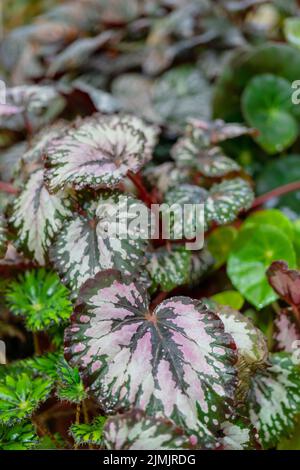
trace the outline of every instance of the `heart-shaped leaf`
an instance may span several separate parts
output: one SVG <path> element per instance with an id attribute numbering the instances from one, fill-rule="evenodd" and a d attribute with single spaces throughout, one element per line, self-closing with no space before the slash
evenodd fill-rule
<path id="1" fill-rule="evenodd" d="M 234 179 L 226 180 L 218 184 L 213 185 L 209 192 L 205 205 L 205 217 L 207 225 L 210 226 L 213 222 L 219 225 L 223 225 L 234 221 L 239 213 L 250 208 L 254 199 L 254 194 L 250 185 L 248 182 L 241 178 L 236 178 Z"/>
<path id="2" fill-rule="evenodd" d="M 150 450 L 154 449 L 159 450 L 182 449 L 191 447 L 187 436 L 185 436 L 182 430 L 174 425 L 171 421 L 158 417 L 150 417 L 140 410 L 134 410 L 128 413 L 109 418 L 104 429 L 104 441 L 108 449 L 113 450 Z"/>
<path id="3" fill-rule="evenodd" d="M 230 408 L 235 389 L 235 371 L 233 367 L 236 358 L 231 337 L 224 332 L 222 321 L 201 302 L 184 297 L 176 297 L 163 301 L 151 314 L 145 288 L 114 271 L 107 271 L 97 275 L 83 286 L 71 325 L 65 331 L 65 356 L 73 366 L 79 367 L 93 394 L 106 412 L 131 407 L 142 408 L 149 416 L 158 413 L 163 414 L 190 433 L 196 433 L 200 440 L 214 442 L 213 432 Z"/>
<path id="4" fill-rule="evenodd" d="M 145 125 L 141 126 L 139 118 L 130 118 L 114 116 L 106 117 L 97 114 L 80 121 L 62 137 L 52 141 L 47 148 L 45 164 L 46 168 L 45 178 L 50 191 L 56 192 L 61 189 L 70 188 L 81 189 L 85 187 L 97 188 L 112 187 L 118 184 L 126 175 L 129 170 L 135 173 L 139 171 L 149 158 L 149 149 L 154 141 L 148 139 L 148 131 L 152 135 L 151 130 L 147 131 Z"/>
<path id="5" fill-rule="evenodd" d="M 183 184 L 170 189 L 165 195 L 164 202 L 167 205 L 162 205 L 162 212 L 163 228 L 166 238 L 177 239 L 192 239 L 204 229 L 204 204 L 207 198 L 207 191 L 199 186 L 188 184 Z"/>
<path id="6" fill-rule="evenodd" d="M 270 284 L 278 295 L 286 302 L 300 311 L 300 271 L 291 269 L 288 268 L 288 264 L 283 261 L 276 261 L 272 263 L 267 272 L 267 276 Z"/>
<path id="7" fill-rule="evenodd" d="M 43 269 L 32 271 L 28 271 L 16 281 L 11 281 L 6 292 L 6 299 L 11 311 L 16 315 L 20 315 L 24 317 L 27 328 L 31 331 L 37 331 L 46 330 L 55 325 L 65 324 L 69 318 L 72 310 L 72 305 L 69 299 L 69 290 L 61 283 L 57 274 L 46 271 Z"/>
<path id="8" fill-rule="evenodd" d="M 11 426 L 6 426 L 0 425 L 0 450 L 28 450 L 33 448 L 38 442 L 38 437 L 36 434 L 34 426 L 30 423 L 25 422 Z"/>
<path id="9" fill-rule="evenodd" d="M 152 287 L 155 291 L 159 286 L 162 291 L 168 292 L 174 289 L 176 287 L 188 283 L 189 279 L 189 270 L 191 263 L 191 259 L 192 253 L 184 247 L 177 247 L 169 250 L 165 248 L 161 248 L 149 253 L 146 268 L 152 280 Z"/>
<path id="10" fill-rule="evenodd" d="M 32 414 L 40 404 L 48 398 L 52 388 L 52 381 L 44 378 L 37 378 L 33 381 L 31 377 L 24 373 L 22 373 L 16 377 L 8 375 L 0 382 L 0 424 L 5 424 L 12 425 L 31 416 Z"/>
<path id="11" fill-rule="evenodd" d="M 84 282 L 98 272 L 106 269 L 115 268 L 126 274 L 132 274 L 137 273 L 144 262 L 144 257 L 147 246 L 147 233 L 142 233 L 142 228 L 131 224 L 143 209 L 146 219 L 149 214 L 148 210 L 141 202 L 130 196 L 116 191 L 114 192 L 103 192 L 93 201 L 84 203 L 82 213 L 78 214 L 64 220 L 64 226 L 58 235 L 51 251 L 51 258 L 54 263 L 55 267 L 62 277 L 62 280 L 74 290 L 78 289 Z"/>
<path id="12" fill-rule="evenodd" d="M 289 355 L 282 353 L 271 355 L 271 367 L 256 374 L 252 380 L 249 398 L 250 418 L 253 425 L 259 432 L 261 442 L 265 448 L 274 447 L 280 438 L 288 434 L 293 429 L 295 416 L 300 412 L 300 378 L 299 367 L 293 363 Z"/>
<path id="13" fill-rule="evenodd" d="M 291 146 L 298 136 L 299 130 L 299 126 L 294 115 L 292 96 L 291 83 L 284 78 L 269 74 L 255 76 L 248 84 L 242 96 L 242 106 L 244 115 L 248 123 L 259 130 L 259 134 L 255 139 L 267 152 L 271 154 L 280 152 Z"/>
<path id="14" fill-rule="evenodd" d="M 277 296 L 269 284 L 267 279 L 266 272 L 272 261 L 279 259 L 285 259 L 291 266 L 295 266 L 295 253 L 291 242 L 284 233 L 274 226 L 258 224 L 241 230 L 234 244 L 228 260 L 227 269 L 228 274 L 233 284 L 248 301 L 260 309 L 277 299 Z"/>
<path id="15" fill-rule="evenodd" d="M 69 201 L 65 194 L 50 195 L 44 185 L 43 174 L 43 170 L 38 170 L 32 174 L 23 190 L 13 204 L 13 212 L 10 221 L 13 226 L 17 231 L 18 237 L 18 244 L 32 255 L 34 259 L 41 265 L 45 264 L 48 250 L 55 234 L 62 228 L 63 222 L 65 217 L 70 216 Z"/>

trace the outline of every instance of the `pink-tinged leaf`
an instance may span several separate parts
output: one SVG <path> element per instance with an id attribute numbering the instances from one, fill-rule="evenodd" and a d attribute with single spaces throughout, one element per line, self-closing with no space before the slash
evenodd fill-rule
<path id="1" fill-rule="evenodd" d="M 115 271 L 107 271 L 97 275 L 82 287 L 77 305 L 71 321 L 71 326 L 65 331 L 65 355 L 71 364 L 79 368 L 92 393 L 106 413 L 132 407 L 143 409 L 147 414 L 152 416 L 157 413 L 172 420 L 190 434 L 196 434 L 200 441 L 204 440 L 211 444 L 215 443 L 213 432 L 218 429 L 226 414 L 230 412 L 236 384 L 236 372 L 234 366 L 236 359 L 235 346 L 231 336 L 224 332 L 223 324 L 216 314 L 200 301 L 184 297 L 175 297 L 164 301 L 150 313 L 147 294 L 143 286 Z"/>
<path id="2" fill-rule="evenodd" d="M 104 427 L 104 440 L 106 447 L 110 450 L 154 450 L 187 449 L 192 447 L 187 436 L 185 436 L 182 430 L 169 420 L 158 417 L 150 417 L 140 410 L 134 410 L 127 413 L 109 418 Z"/>
<path id="3" fill-rule="evenodd" d="M 173 162 L 166 162 L 159 165 L 150 165 L 146 167 L 143 171 L 143 176 L 146 186 L 157 191 L 162 195 L 163 195 L 170 189 L 182 183 L 187 183 L 191 180 L 188 169 L 177 168 Z"/>
<path id="4" fill-rule="evenodd" d="M 63 226 L 65 217 L 70 216 L 69 202 L 65 194 L 50 195 L 44 185 L 43 174 L 43 170 L 36 170 L 31 176 L 21 193 L 15 201 L 13 205 L 13 211 L 10 222 L 17 231 L 18 237 L 18 242 L 23 249 L 31 254 L 35 260 L 41 265 L 45 264 L 47 253 L 54 236 L 60 231 Z"/>
<path id="5" fill-rule="evenodd" d="M 257 432 L 248 419 L 241 416 L 237 416 L 237 417 L 229 421 L 222 423 L 221 429 L 222 437 L 220 438 L 221 450 L 257 450 L 261 449 Z"/>
<path id="6" fill-rule="evenodd" d="M 0 104 L 0 115 L 1 117 L 5 117 L 12 116 L 16 114 L 20 114 L 24 109 L 25 108 L 17 106 L 5 104 Z"/>
<path id="7" fill-rule="evenodd" d="M 51 250 L 50 256 L 56 269 L 61 276 L 63 282 L 75 291 L 86 281 L 97 273 L 107 269 L 117 269 L 126 274 L 138 274 L 145 261 L 145 254 L 148 243 L 149 234 L 140 227 L 133 225 L 134 219 L 139 216 L 140 211 L 144 210 L 145 217 L 150 217 L 150 212 L 140 201 L 128 195 L 123 194 L 117 191 L 103 191 L 98 197 L 91 201 L 85 201 L 80 212 L 72 214 L 64 219 L 64 225 L 58 234 Z M 149 221 L 143 219 L 143 223 Z"/>
<path id="8" fill-rule="evenodd" d="M 196 119 L 189 119 L 192 129 L 194 129 L 201 133 L 207 142 L 211 144 L 216 144 L 224 141 L 230 139 L 236 138 L 245 135 L 252 135 L 257 132 L 253 129 L 245 126 L 238 123 L 227 123 L 220 119 L 213 121 L 209 122 L 203 121 Z"/>
<path id="9" fill-rule="evenodd" d="M 287 310 L 282 310 L 275 320 L 275 332 L 274 337 L 278 350 L 290 353 L 292 353 L 295 351 L 295 347 L 296 341 L 300 341 L 300 332 L 299 325 L 295 321 L 291 313 Z"/>
<path id="10" fill-rule="evenodd" d="M 85 187 L 97 188 L 114 187 L 124 178 L 129 170 L 135 173 L 139 171 L 149 158 L 154 139 L 153 133 L 137 118 L 113 116 L 107 117 L 96 114 L 79 122 L 70 128 L 63 137 L 52 140 L 47 149 L 45 163 L 46 169 L 45 178 L 50 191 L 54 192 L 64 188 L 70 188 L 81 189 Z"/>
<path id="11" fill-rule="evenodd" d="M 297 308 L 300 308 L 300 271 L 288 269 L 287 263 L 283 261 L 274 261 L 271 265 L 267 272 L 267 276 L 270 284 L 278 295 L 289 304 Z"/>

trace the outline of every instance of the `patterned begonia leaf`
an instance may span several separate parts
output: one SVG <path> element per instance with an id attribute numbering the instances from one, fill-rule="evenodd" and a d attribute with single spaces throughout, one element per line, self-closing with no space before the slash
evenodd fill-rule
<path id="1" fill-rule="evenodd" d="M 161 195 L 165 195 L 166 191 L 176 186 L 181 183 L 188 183 L 190 179 L 189 174 L 189 170 L 180 168 L 181 169 L 177 168 L 173 162 L 166 162 L 160 165 L 154 165 L 146 167 L 143 172 L 143 177 L 147 186 L 148 186 L 152 189 L 158 190 Z"/>
<path id="2" fill-rule="evenodd" d="M 205 247 L 201 250 L 196 252 L 192 252 L 190 269 L 189 272 L 189 283 L 191 286 L 195 286 L 209 273 L 215 262 L 213 257 L 209 250 Z"/>
<path id="3" fill-rule="evenodd" d="M 207 191 L 199 186 L 188 184 L 182 184 L 169 190 L 165 195 L 164 203 L 168 206 L 161 205 L 164 226 L 166 235 L 170 235 L 170 239 L 192 239 L 204 229 L 204 204 L 207 198 Z"/>
<path id="4" fill-rule="evenodd" d="M 27 250 L 40 265 L 44 265 L 46 261 L 46 257 L 49 247 L 54 236 L 63 227 L 64 218 L 70 215 L 69 202 L 65 195 L 61 193 L 54 195 L 50 195 L 44 185 L 43 176 L 43 170 L 40 169 L 33 173 L 21 193 L 15 201 L 13 207 L 13 212 L 10 221 L 17 231 L 19 244 Z"/>
<path id="5" fill-rule="evenodd" d="M 25 109 L 22 107 L 11 105 L 0 103 L 0 118 L 12 116 L 20 113 Z"/>
<path id="6" fill-rule="evenodd" d="M 222 423 L 221 430 L 223 435 L 220 441 L 222 451 L 223 450 L 247 450 L 260 449 L 259 438 L 257 433 L 249 420 L 241 416 L 237 416 L 233 421 L 226 421 Z"/>
<path id="7" fill-rule="evenodd" d="M 0 116 L 0 128 L 6 128 L 16 130 L 20 130 L 24 129 L 26 121 L 27 120 L 32 128 L 36 129 L 49 122 L 63 109 L 65 102 L 56 89 L 49 85 L 23 85 L 6 89 L 6 97 L 7 105 L 19 108 L 22 113 L 13 113 L 9 116 Z"/>
<path id="8" fill-rule="evenodd" d="M 70 433 L 74 439 L 76 444 L 82 445 L 87 444 L 97 445 L 99 446 L 103 444 L 103 428 L 105 424 L 107 418 L 103 416 L 99 416 L 94 419 L 92 423 L 88 424 L 73 424 L 70 428 Z"/>
<path id="9" fill-rule="evenodd" d="M 291 267 L 295 267 L 296 259 L 292 243 L 286 235 L 275 226 L 258 224 L 250 227 L 246 227 L 240 230 L 229 257 L 227 265 L 227 272 L 232 283 L 250 303 L 260 309 L 276 300 L 278 297 L 269 284 L 266 274 L 267 269 L 274 260 L 282 259 L 287 261 Z"/>
<path id="10" fill-rule="evenodd" d="M 128 413 L 109 418 L 104 429 L 104 441 L 108 449 L 113 450 L 150 450 L 186 449 L 191 447 L 188 437 L 184 435 L 183 431 L 177 427 L 169 420 L 157 417 L 150 417 L 140 410 L 134 410 Z"/>
<path id="11" fill-rule="evenodd" d="M 245 135 L 253 135 L 255 130 L 238 123 L 228 123 L 220 119 L 215 120 L 210 122 L 203 121 L 196 119 L 190 119 L 189 122 L 192 128 L 196 129 L 202 132 L 204 138 L 205 135 L 205 141 L 213 145 L 224 141 L 230 139 L 236 138 Z M 188 129 L 189 133 L 190 131 L 189 127 Z"/>
<path id="12" fill-rule="evenodd" d="M 79 367 L 93 394 L 105 412 L 132 407 L 140 408 L 150 415 L 157 413 L 164 415 L 189 432 L 210 442 L 214 441 L 213 432 L 231 409 L 231 401 L 235 393 L 236 373 L 233 366 L 236 360 L 236 355 L 232 338 L 224 332 L 222 321 L 200 301 L 184 297 L 175 297 L 164 301 L 150 314 L 149 303 L 144 287 L 115 271 L 106 271 L 97 275 L 83 286 L 71 324 L 65 331 L 65 357 L 74 366 Z"/>
<path id="13" fill-rule="evenodd" d="M 42 402 L 46 400 L 51 391 L 52 385 L 52 381 L 45 378 L 37 378 L 33 380 L 30 376 L 24 373 L 22 373 L 16 377 L 8 375 L 0 382 L 0 424 L 5 424 L 12 425 L 32 415 L 32 414 Z"/>
<path id="14" fill-rule="evenodd" d="M 24 422 L 11 426 L 6 426 L 0 425 L 0 450 L 25 450 L 32 449 L 36 445 L 38 441 L 38 437 L 36 434 L 34 426 L 29 422 Z"/>
<path id="15" fill-rule="evenodd" d="M 231 335 L 237 347 L 238 360 L 236 366 L 238 370 L 238 385 L 236 393 L 238 401 L 243 401 L 248 392 L 250 379 L 257 369 L 265 367 L 268 357 L 268 349 L 266 339 L 262 332 L 254 326 L 251 320 L 239 312 L 229 307 L 217 304 L 210 299 L 209 304 L 217 313 L 224 325 L 225 331 Z"/>
<path id="16" fill-rule="evenodd" d="M 242 168 L 233 160 L 225 155 L 223 151 L 220 147 L 213 147 L 207 146 L 206 137 L 196 129 L 188 136 L 179 139 L 171 151 L 172 156 L 176 162 L 179 168 L 191 167 L 207 177 L 220 177 L 232 172 L 237 172 Z"/>
<path id="17" fill-rule="evenodd" d="M 58 376 L 58 381 L 57 386 L 56 393 L 59 399 L 68 401 L 74 403 L 81 403 L 87 396 L 84 386 L 80 377 L 79 372 L 77 368 L 73 368 L 64 360 L 66 359 L 61 359 L 58 364 L 57 372 Z"/>
<path id="18" fill-rule="evenodd" d="M 128 195 L 116 192 L 102 192 L 94 201 L 85 203 L 83 207 L 85 213 L 76 215 L 64 220 L 64 226 L 58 235 L 51 251 L 51 258 L 63 281 L 76 291 L 84 282 L 98 272 L 106 269 L 115 268 L 126 274 L 132 274 L 137 273 L 144 261 L 147 244 L 147 234 L 137 227 L 130 228 L 130 224 L 133 218 L 138 217 L 141 208 L 146 209 L 141 202 Z M 114 228 L 125 234 L 118 236 L 113 233 Z"/>
<path id="19" fill-rule="evenodd" d="M 267 276 L 270 284 L 278 295 L 289 304 L 296 308 L 300 310 L 300 271 L 291 269 L 288 268 L 288 264 L 283 261 L 276 261 L 272 263 L 267 272 Z"/>
<path id="20" fill-rule="evenodd" d="M 174 248 L 169 250 L 166 248 L 160 248 L 150 253 L 149 252 L 146 268 L 149 273 L 152 280 L 152 285 L 154 290 L 159 287 L 163 291 L 168 292 L 174 289 L 176 287 L 188 283 L 189 279 L 189 268 L 190 268 L 192 252 L 182 247 Z"/>
<path id="21" fill-rule="evenodd" d="M 140 125 L 141 121 L 137 118 L 132 118 L 115 116 L 107 117 L 97 114 L 80 121 L 68 130 L 61 138 L 53 139 L 47 148 L 45 163 L 46 169 L 45 178 L 50 191 L 55 192 L 66 187 L 70 188 L 81 189 L 85 187 L 99 188 L 116 186 L 126 175 L 129 170 L 135 173 L 139 171 L 149 158 L 149 149 L 153 143 L 153 134 L 146 130 L 146 125 Z"/>
<path id="22" fill-rule="evenodd" d="M 284 353 L 276 353 L 270 359 L 273 366 L 256 374 L 252 380 L 249 396 L 249 402 L 250 418 L 253 425 L 259 432 L 261 442 L 265 448 L 274 447 L 280 438 L 288 434 L 293 429 L 294 423 L 294 419 L 300 411 L 300 378 L 299 365 L 295 365 L 289 355 Z"/>
<path id="23" fill-rule="evenodd" d="M 236 179 L 226 180 L 218 184 L 213 185 L 209 192 L 205 205 L 205 218 L 208 225 L 214 223 L 221 225 L 234 221 L 239 213 L 250 208 L 254 199 L 254 194 L 250 185 L 248 182 L 241 178 L 234 178 Z"/>
<path id="24" fill-rule="evenodd" d="M 35 331 L 46 330 L 55 325 L 65 324 L 69 318 L 72 310 L 72 305 L 69 296 L 69 291 L 61 282 L 57 274 L 52 272 L 48 272 L 43 268 L 38 270 L 28 271 L 17 280 L 12 281 L 8 286 L 6 292 L 6 299 L 11 311 L 16 315 L 20 315 L 24 318 L 27 328 L 31 331 Z"/>
<path id="25" fill-rule="evenodd" d="M 278 350 L 290 353 L 293 353 L 295 350 L 295 345 L 300 345 L 300 329 L 298 325 L 290 312 L 286 310 L 282 310 L 274 321 L 275 327 L 274 339 Z"/>
<path id="26" fill-rule="evenodd" d="M 2 257 L 5 255 L 7 246 L 7 230 L 6 223 L 3 216 L 1 214 L 0 217 L 0 257 Z"/>

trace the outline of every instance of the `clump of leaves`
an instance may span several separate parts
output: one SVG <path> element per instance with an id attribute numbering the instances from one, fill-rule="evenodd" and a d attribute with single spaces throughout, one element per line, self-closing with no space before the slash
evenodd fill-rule
<path id="1" fill-rule="evenodd" d="M 67 288 L 61 284 L 59 278 L 56 273 L 47 272 L 44 268 L 34 271 L 28 271 L 16 281 L 12 281 L 7 288 L 6 298 L 12 312 L 23 317 L 28 329 L 33 332 L 48 329 L 52 326 L 66 323 L 72 310 L 72 305 L 69 299 L 69 292 Z"/>

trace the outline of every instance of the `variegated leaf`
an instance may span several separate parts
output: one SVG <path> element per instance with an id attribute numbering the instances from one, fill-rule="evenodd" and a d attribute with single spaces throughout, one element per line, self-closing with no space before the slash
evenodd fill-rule
<path id="1" fill-rule="evenodd" d="M 184 435 L 183 431 L 177 427 L 169 420 L 157 417 L 150 417 L 140 410 L 133 410 L 128 413 L 109 418 L 104 429 L 104 441 L 108 450 L 159 450 L 182 449 L 191 447 L 188 437 Z"/>
<path id="2" fill-rule="evenodd" d="M 229 307 L 218 304 L 210 299 L 208 305 L 213 308 L 221 319 L 224 325 L 225 331 L 230 334 L 233 338 L 237 347 L 238 360 L 236 366 L 238 370 L 238 385 L 236 393 L 236 398 L 240 401 L 244 401 L 249 389 L 250 379 L 257 369 L 263 368 L 267 366 L 268 352 L 267 342 L 265 337 L 261 331 L 255 327 L 251 320 L 239 312 Z"/>
<path id="3" fill-rule="evenodd" d="M 277 294 L 284 300 L 289 304 L 293 306 L 295 310 L 299 309 L 299 316 L 300 314 L 300 271 L 298 270 L 289 269 L 287 263 L 283 261 L 276 261 L 272 263 L 267 272 L 268 281 Z"/>
<path id="4" fill-rule="evenodd" d="M 13 208 L 13 212 L 10 221 L 18 233 L 18 242 L 23 248 L 27 250 L 40 265 L 44 265 L 48 249 L 54 236 L 62 227 L 64 222 L 64 218 L 70 216 L 69 202 L 64 194 L 50 195 L 44 185 L 43 174 L 43 170 L 38 170 L 31 175 L 23 190 L 14 203 Z"/>
<path id="5" fill-rule="evenodd" d="M 230 173 L 239 171 L 241 168 L 235 161 L 225 155 L 223 151 L 220 147 L 206 147 L 205 141 L 194 132 L 192 136 L 180 138 L 173 148 L 171 154 L 179 168 L 191 168 L 199 172 L 206 177 L 219 177 L 224 176 Z"/>
<path id="6" fill-rule="evenodd" d="M 88 424 L 73 424 L 70 428 L 70 433 L 76 443 L 80 445 L 89 444 L 101 446 L 103 442 L 103 428 L 106 421 L 106 417 L 102 416 L 97 416 L 92 423 Z"/>
<path id="7" fill-rule="evenodd" d="M 204 246 L 202 250 L 196 252 L 192 251 L 191 262 L 189 273 L 189 283 L 193 286 L 197 286 L 202 279 L 208 274 L 213 266 L 215 261 L 209 250 Z"/>
<path id="8" fill-rule="evenodd" d="M 208 122 L 192 118 L 189 121 L 192 130 L 196 130 L 202 133 L 206 141 L 213 145 L 224 141 L 230 139 L 236 138 L 245 135 L 252 135 L 257 132 L 253 129 L 245 126 L 238 123 L 227 123 L 220 119 L 214 121 Z M 188 132 L 191 132 L 191 130 L 188 126 Z"/>
<path id="9" fill-rule="evenodd" d="M 139 201 L 129 195 L 125 195 L 117 191 L 107 191 L 102 193 L 94 201 L 84 203 L 82 213 L 65 218 L 64 225 L 51 249 L 51 258 L 56 269 L 60 274 L 64 283 L 70 286 L 75 291 L 87 280 L 98 272 L 112 268 L 117 269 L 126 274 L 136 274 L 144 262 L 148 234 L 142 231 L 142 227 L 130 226 L 133 219 L 139 215 L 141 208 L 145 211 L 145 216 L 149 215 L 148 209 Z"/>
<path id="10" fill-rule="evenodd" d="M 274 447 L 280 438 L 286 435 L 293 429 L 295 416 L 300 412 L 300 374 L 299 365 L 294 364 L 290 355 L 283 353 L 279 353 L 271 356 L 271 367 L 256 374 L 252 380 L 249 396 L 249 404 L 250 418 L 253 425 L 259 432 L 261 442 L 265 448 Z"/>
<path id="11" fill-rule="evenodd" d="M 300 343 L 300 329 L 294 318 L 291 313 L 287 310 L 282 310 L 275 320 L 274 322 L 275 326 L 275 330 L 274 337 L 278 350 L 290 353 L 293 353 L 295 350 L 295 345 Z M 299 343 L 295 342 L 299 341 Z"/>
<path id="12" fill-rule="evenodd" d="M 249 450 L 260 449 L 259 438 L 257 432 L 253 427 L 250 421 L 246 418 L 238 416 L 236 418 L 230 421 L 225 421 L 221 427 L 222 437 L 220 440 L 222 450 Z"/>
<path id="13" fill-rule="evenodd" d="M 208 226 L 213 223 L 220 225 L 226 224 L 234 221 L 239 213 L 250 208 L 254 199 L 254 194 L 250 185 L 248 182 L 241 178 L 235 178 L 230 180 L 226 180 L 218 184 L 213 185 L 209 192 L 209 194 L 205 203 L 205 218 Z"/>
<path id="14" fill-rule="evenodd" d="M 143 177 L 147 186 L 148 186 L 152 189 L 158 190 L 161 195 L 165 195 L 166 191 L 182 183 L 188 183 L 190 179 L 189 174 L 189 170 L 180 168 L 181 169 L 177 168 L 173 162 L 166 162 L 160 165 L 152 165 L 145 168 L 143 172 Z"/>
<path id="15" fill-rule="evenodd" d="M 52 140 L 47 149 L 45 163 L 46 168 L 45 179 L 50 190 L 55 192 L 66 187 L 80 189 L 87 187 L 97 188 L 112 187 L 119 183 L 129 170 L 135 173 L 140 170 L 148 159 L 153 136 L 151 132 L 144 129 L 148 137 L 146 137 L 138 118 L 130 118 L 116 116 L 106 117 L 96 114 L 91 117 L 86 118 L 79 122 L 69 129 L 63 137 Z"/>
<path id="16" fill-rule="evenodd" d="M 168 206 L 162 205 L 162 216 L 165 229 L 170 229 L 169 234 L 171 239 L 191 239 L 193 238 L 204 229 L 204 204 L 207 198 L 207 191 L 199 186 L 188 184 L 182 184 L 169 190 L 165 195 L 164 203 Z"/>
<path id="17" fill-rule="evenodd" d="M 146 268 L 149 273 L 152 280 L 152 287 L 155 291 L 159 286 L 162 291 L 168 292 L 172 290 L 176 287 L 185 284 L 189 283 L 189 268 L 190 268 L 192 252 L 182 247 L 174 248 L 169 250 L 163 247 L 149 253 Z"/>
<path id="18" fill-rule="evenodd" d="M 226 413 L 230 412 L 236 381 L 235 363 L 236 357 L 231 336 L 224 332 L 223 325 L 219 318 L 201 302 L 187 297 L 176 297 L 165 300 L 150 313 L 147 295 L 144 287 L 115 271 L 108 271 L 99 274 L 87 282 L 80 292 L 79 299 L 71 324 L 65 331 L 65 357 L 75 366 L 79 367 L 93 394 L 106 412 L 131 407 L 142 408 L 149 416 L 158 413 L 171 419 L 189 433 L 196 434 L 199 438 L 211 443 L 215 441 L 212 434 L 224 419 Z"/>
<path id="19" fill-rule="evenodd" d="M 0 257 L 2 257 L 5 255 L 7 247 L 7 229 L 5 220 L 3 216 L 1 214 L 0 217 Z"/>
<path id="20" fill-rule="evenodd" d="M 41 128 L 44 125 L 49 122 L 63 109 L 65 102 L 54 87 L 49 85 L 22 85 L 6 89 L 6 94 L 7 106 L 14 107 L 19 109 L 20 113 L 11 113 L 10 116 L 0 115 L 0 127 L 16 130 L 23 130 L 27 121 L 33 129 Z"/>

